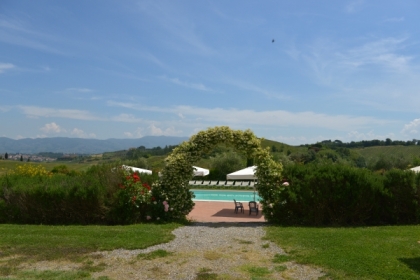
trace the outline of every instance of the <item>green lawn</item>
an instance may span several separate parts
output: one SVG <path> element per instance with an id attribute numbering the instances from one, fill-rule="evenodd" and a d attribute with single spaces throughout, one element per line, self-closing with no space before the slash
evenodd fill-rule
<path id="1" fill-rule="evenodd" d="M 281 263 L 289 260 L 316 266 L 327 272 L 327 278 L 336 279 L 420 279 L 420 226 L 395 226 L 344 228 L 317 228 L 268 226 L 266 238 L 276 243 L 288 253 L 289 257 L 273 261 Z M 76 279 L 89 278 L 90 273 L 104 268 L 99 265 L 91 265 L 92 261 L 84 255 L 98 250 L 110 250 L 119 248 L 132 249 L 144 248 L 157 244 L 173 240 L 172 230 L 183 225 L 174 224 L 141 224 L 125 226 L 54 226 L 32 225 L 0 225 L 0 278 L 13 276 L 22 279 Z M 41 260 L 64 259 L 85 264 L 84 268 L 78 271 L 68 272 L 48 271 L 50 272 L 22 271 L 17 268 L 22 262 Z"/>
<path id="2" fill-rule="evenodd" d="M 318 228 L 296 227 L 280 227 L 272 226 L 267 228 L 267 238 L 286 250 L 292 259 L 300 263 L 314 265 L 326 270 L 332 279 L 420 279 L 420 226 L 392 226 L 349 228 Z"/>

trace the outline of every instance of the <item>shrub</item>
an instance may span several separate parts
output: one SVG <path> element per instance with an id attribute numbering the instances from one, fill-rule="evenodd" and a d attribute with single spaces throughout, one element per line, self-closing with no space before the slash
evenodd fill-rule
<path id="1" fill-rule="evenodd" d="M 25 177 L 14 175 L 3 176 L 1 182 L 2 198 L 6 206 L 3 214 L 7 221 L 19 223 L 41 224 L 80 224 L 103 223 L 106 210 L 103 206 L 106 191 L 100 183 L 93 177 L 82 174 L 75 177 L 70 177 L 63 175 L 56 175 L 42 180 L 36 180 L 30 177 Z"/>
<path id="2" fill-rule="evenodd" d="M 380 210 L 380 199 L 382 196 L 382 185 L 380 176 L 372 173 L 364 169 L 360 169 L 344 165 L 328 164 L 320 165 L 311 164 L 307 165 L 289 165 L 284 170 L 284 176 L 288 178 L 290 185 L 273 192 L 276 193 L 275 198 L 271 204 L 273 214 L 277 222 L 290 224 L 313 225 L 355 225 L 374 224 L 379 222 Z"/>
<path id="3" fill-rule="evenodd" d="M 420 219 L 420 209 L 419 205 L 420 195 L 420 186 L 419 182 L 420 174 L 415 174 L 414 172 L 395 169 L 386 172 L 384 178 L 384 188 L 387 195 L 383 197 L 384 215 L 386 218 L 387 223 L 397 224 L 417 223 Z"/>
<path id="4" fill-rule="evenodd" d="M 44 172 L 42 168 L 29 166 L 27 171 L 24 167 L 19 167 L 14 171 L 0 178 L 0 222 L 39 224 L 125 224 L 145 221 L 149 215 L 151 219 L 157 220 L 164 217 L 166 212 L 172 208 L 161 194 L 153 194 L 151 186 L 155 185 L 156 177 L 142 174 L 142 181 L 139 175 L 122 169 L 114 165 L 106 164 L 93 166 L 84 173 L 75 173 L 71 176 L 66 172 L 67 168 L 63 165 L 56 168 L 54 173 Z"/>

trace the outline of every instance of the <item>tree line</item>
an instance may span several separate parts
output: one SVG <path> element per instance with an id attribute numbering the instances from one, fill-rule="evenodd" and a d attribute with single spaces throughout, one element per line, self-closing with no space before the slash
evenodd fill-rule
<path id="1" fill-rule="evenodd" d="M 318 143 L 331 148 L 339 147 L 352 148 L 358 148 L 378 146 L 394 146 L 398 145 L 405 146 L 420 145 L 420 140 L 415 139 L 406 141 L 396 140 L 391 140 L 390 138 L 386 138 L 386 140 L 377 140 L 379 139 L 371 140 L 367 140 L 357 141 L 359 142 L 352 141 L 348 143 L 345 143 L 339 140 L 335 140 L 333 141 L 329 140 L 325 140 Z M 306 144 L 304 145 L 300 145 L 303 146 L 313 146 L 310 144 Z"/>

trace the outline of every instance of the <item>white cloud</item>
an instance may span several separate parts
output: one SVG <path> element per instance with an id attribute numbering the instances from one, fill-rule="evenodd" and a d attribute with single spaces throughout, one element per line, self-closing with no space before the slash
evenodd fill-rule
<path id="1" fill-rule="evenodd" d="M 156 124 L 151 124 L 148 128 L 149 134 L 147 135 L 158 136 L 162 136 L 160 135 L 169 136 L 178 136 L 182 134 L 182 132 L 181 130 L 177 130 L 173 127 L 168 127 L 165 129 L 160 128 L 155 125 Z"/>
<path id="2" fill-rule="evenodd" d="M 54 122 L 51 122 L 53 123 L 45 124 L 40 130 L 48 134 L 51 133 L 55 133 L 66 132 L 66 130 L 61 128 L 61 127 Z"/>
<path id="3" fill-rule="evenodd" d="M 151 125 L 150 125 L 148 129 L 149 129 L 151 135 L 154 136 L 159 136 L 163 134 L 163 133 L 162 129 L 161 129 L 157 127 L 153 124 Z"/>
<path id="4" fill-rule="evenodd" d="M 6 72 L 4 71 L 9 70 L 15 68 L 15 65 L 14 65 L 10 63 L 0 63 L 0 74 Z"/>
<path id="5" fill-rule="evenodd" d="M 401 132 L 403 134 L 407 135 L 420 136 L 420 119 L 415 119 L 408 124 L 404 125 L 404 127 Z"/>
<path id="6" fill-rule="evenodd" d="M 70 134 L 77 137 L 82 138 L 96 138 L 96 135 L 93 133 L 86 133 L 82 130 L 77 128 L 74 128 L 71 132 Z"/>
<path id="7" fill-rule="evenodd" d="M 137 127 L 135 131 L 131 132 L 124 132 L 124 136 L 130 138 L 140 138 L 146 135 L 143 134 L 144 129 L 140 127 Z"/>

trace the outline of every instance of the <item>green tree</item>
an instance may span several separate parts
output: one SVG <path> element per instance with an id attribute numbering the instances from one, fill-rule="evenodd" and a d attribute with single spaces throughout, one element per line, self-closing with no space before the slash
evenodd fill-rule
<path id="1" fill-rule="evenodd" d="M 218 180 L 226 180 L 226 175 L 233 172 L 238 170 L 244 168 L 245 159 L 237 153 L 233 152 L 225 152 L 227 153 L 220 154 L 215 157 L 211 159 L 211 171 L 209 175 L 209 179 Z"/>

